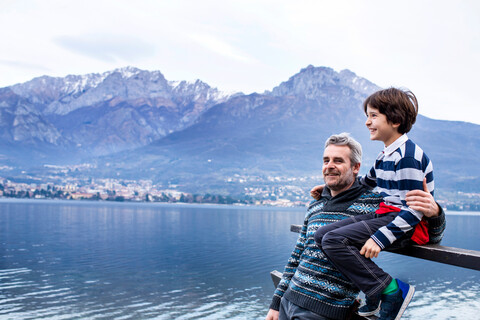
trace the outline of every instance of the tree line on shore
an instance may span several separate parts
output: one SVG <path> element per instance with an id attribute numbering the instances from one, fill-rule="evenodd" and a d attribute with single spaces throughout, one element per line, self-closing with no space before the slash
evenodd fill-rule
<path id="1" fill-rule="evenodd" d="M 245 196 L 236 198 L 229 195 L 209 194 L 209 193 L 202 195 L 197 194 L 181 193 L 178 197 L 164 192 L 158 195 L 146 194 L 140 197 L 138 196 L 131 198 L 119 195 L 114 191 L 108 191 L 107 194 L 94 193 L 90 194 L 81 194 L 58 189 L 54 187 L 49 187 L 48 189 L 22 190 L 5 189 L 0 183 L 0 190 L 3 194 L 3 197 L 13 198 L 36 199 L 50 199 L 73 200 L 98 200 L 124 202 L 129 201 L 133 201 L 175 203 L 196 203 L 219 204 L 254 204 L 259 200 L 249 196 Z"/>

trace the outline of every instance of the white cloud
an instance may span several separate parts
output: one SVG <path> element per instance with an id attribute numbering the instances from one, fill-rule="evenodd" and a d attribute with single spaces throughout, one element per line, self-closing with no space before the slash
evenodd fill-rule
<path id="1" fill-rule="evenodd" d="M 154 52 L 154 48 L 152 44 L 146 42 L 138 38 L 126 35 L 110 34 L 96 34 L 77 36 L 57 36 L 53 41 L 61 47 L 74 53 L 84 55 L 88 57 L 98 59 L 107 62 L 121 62 L 134 63 L 140 59 L 153 56 Z"/>
<path id="2" fill-rule="evenodd" d="M 25 62 L 17 60 L 0 60 L 0 65 L 5 65 L 3 66 L 19 69 L 28 70 L 26 71 L 35 70 L 41 72 L 50 72 L 51 70 L 47 68 L 46 68 L 42 65 L 32 63 L 28 62 Z"/>
<path id="3" fill-rule="evenodd" d="M 461 1 L 452 0 L 387 2 L 378 0 L 353 1 L 341 0 L 337 1 L 231 0 L 182 0 L 170 1 L 86 0 L 79 2 L 56 0 L 27 0 L 23 1 L 1 1 L 0 6 L 0 27 L 3 31 L 0 55 L 0 86 L 6 86 L 45 74 L 56 76 L 106 71 L 129 64 L 143 69 L 160 70 L 170 80 L 184 80 L 200 79 L 221 89 L 249 92 L 269 90 L 309 64 L 332 67 L 336 70 L 348 69 L 382 86 L 394 85 L 407 87 L 419 96 L 421 113 L 434 118 L 459 119 L 480 123 L 480 112 L 477 112 L 476 79 L 480 71 L 480 22 L 480 2 L 471 0 Z"/>
<path id="4" fill-rule="evenodd" d="M 219 39 L 213 35 L 209 34 L 192 33 L 189 36 L 191 40 L 192 40 L 201 46 L 206 48 L 219 55 L 233 59 L 242 62 L 250 63 L 255 61 L 246 55 L 236 48 L 224 41 Z"/>

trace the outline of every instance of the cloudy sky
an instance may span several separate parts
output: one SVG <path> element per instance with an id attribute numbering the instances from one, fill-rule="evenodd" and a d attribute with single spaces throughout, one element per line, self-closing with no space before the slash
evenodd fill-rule
<path id="1" fill-rule="evenodd" d="M 100 73 L 120 67 L 133 66 L 147 70 L 160 70 L 168 80 L 201 80 L 224 91 L 261 92 L 271 89 L 309 65 L 330 67 L 338 71 L 348 69 L 382 87 L 399 86 L 412 90 L 419 99 L 420 113 L 435 119 L 460 120 L 480 124 L 477 79 L 480 75 L 480 1 L 434 0 L 404 1 L 242 0 L 84 0 L 80 1 L 56 0 L 1 0 L 0 5 L 0 27 L 2 38 L 0 49 L 0 87 L 27 81 L 40 75 L 61 76 L 76 74 Z"/>

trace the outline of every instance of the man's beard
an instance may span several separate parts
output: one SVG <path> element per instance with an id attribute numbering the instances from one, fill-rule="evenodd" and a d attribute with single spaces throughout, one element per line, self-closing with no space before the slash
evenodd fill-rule
<path id="1" fill-rule="evenodd" d="M 327 171 L 324 175 L 335 174 L 340 174 L 337 176 L 338 178 L 335 182 L 331 183 L 326 182 L 329 180 L 325 179 L 326 185 L 329 189 L 335 191 L 342 190 L 351 184 L 352 184 L 355 179 L 354 175 L 352 174 L 351 173 L 351 168 L 350 171 L 346 173 L 342 176 L 338 171 L 334 170 Z"/>

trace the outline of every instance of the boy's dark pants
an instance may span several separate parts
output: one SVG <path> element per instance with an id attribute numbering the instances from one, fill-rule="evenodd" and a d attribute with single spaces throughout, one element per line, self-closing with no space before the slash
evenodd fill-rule
<path id="1" fill-rule="evenodd" d="M 323 226 L 316 231 L 315 236 L 315 240 L 317 244 L 341 273 L 346 277 L 368 296 L 372 297 L 381 293 L 386 286 L 391 282 L 392 277 L 386 273 L 371 260 L 366 258 L 360 254 L 360 250 L 368 239 L 381 227 L 385 226 L 389 223 L 397 216 L 398 212 L 391 212 L 379 215 L 375 213 L 361 215 L 352 217 L 327 225 Z"/>

